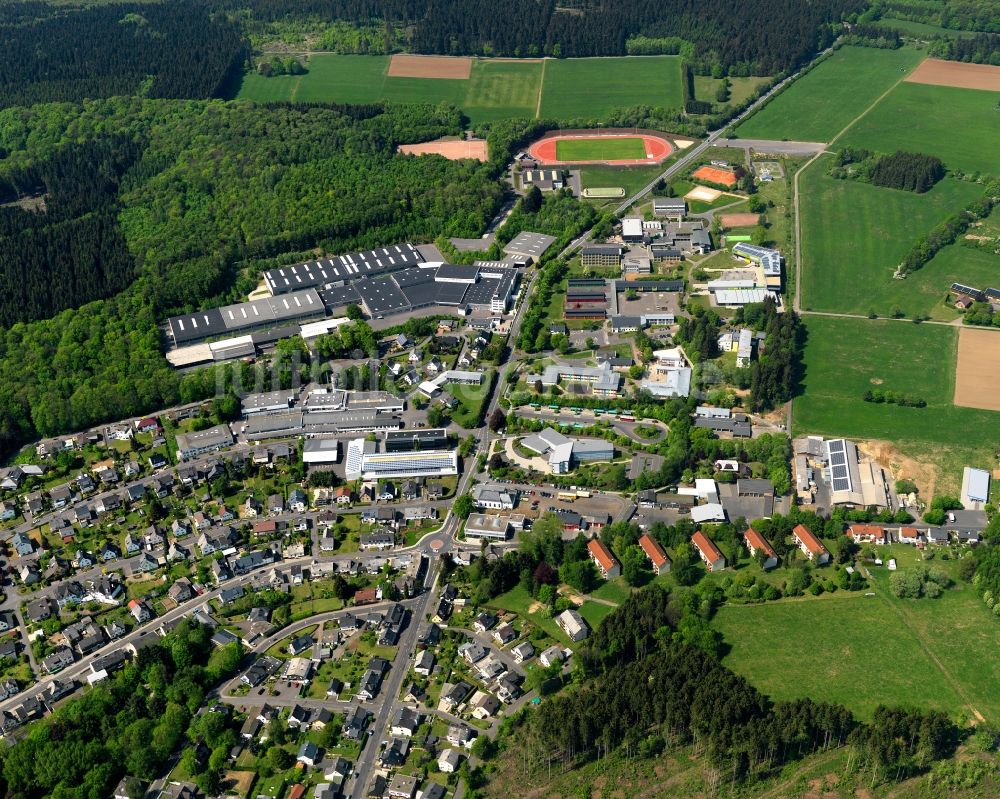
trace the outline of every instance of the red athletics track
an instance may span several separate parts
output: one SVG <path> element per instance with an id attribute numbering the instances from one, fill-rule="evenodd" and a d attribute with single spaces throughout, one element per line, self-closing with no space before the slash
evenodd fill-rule
<path id="1" fill-rule="evenodd" d="M 601 134 L 596 132 L 591 134 L 557 135 L 544 138 L 530 145 L 527 150 L 528 154 L 541 165 L 550 166 L 574 164 L 604 164 L 616 166 L 629 166 L 659 164 L 675 150 L 673 144 L 665 138 L 646 134 L 623 133 L 619 134 Z M 643 140 L 647 157 L 646 159 L 630 159 L 582 161 L 561 161 L 556 158 L 557 142 L 563 140 L 596 139 L 598 138 L 627 138 L 631 139 L 638 138 Z"/>

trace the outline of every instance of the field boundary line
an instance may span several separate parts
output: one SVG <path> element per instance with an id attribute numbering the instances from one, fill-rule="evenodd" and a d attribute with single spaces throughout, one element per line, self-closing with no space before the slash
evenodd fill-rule
<path id="1" fill-rule="evenodd" d="M 908 76 L 914 72 L 921 61 L 910 70 L 903 75 L 895 82 L 861 113 L 853 119 L 839 132 L 828 142 L 828 146 L 834 143 L 881 102 L 885 97 L 898 87 Z"/>
<path id="2" fill-rule="evenodd" d="M 539 119 L 544 85 L 545 73 L 548 59 L 547 57 L 542 59 L 542 66 L 540 74 L 538 91 L 536 103 L 535 119 Z"/>
<path id="3" fill-rule="evenodd" d="M 793 299 L 793 311 L 799 313 L 801 308 L 802 274 L 802 252 L 801 245 L 802 237 L 799 182 L 800 175 L 808 168 L 822 155 L 826 152 L 826 148 L 819 152 L 797 171 L 794 178 L 794 201 L 796 249 L 796 280 L 795 293 Z M 915 70 L 919 63 L 903 75 L 857 116 L 853 119 L 827 143 L 826 147 L 830 147 L 850 129 L 880 103 Z"/>
<path id="4" fill-rule="evenodd" d="M 898 604 L 883 593 L 882 587 L 875 583 L 875 592 L 881 601 L 888 604 L 906 628 L 913 636 L 921 649 L 943 676 L 946 682 L 955 690 L 957 695 L 966 703 L 971 713 L 977 718 L 985 721 L 985 719 L 970 699 L 962 685 L 956 681 L 938 657 L 926 643 L 924 637 L 911 623 L 908 613 Z"/>

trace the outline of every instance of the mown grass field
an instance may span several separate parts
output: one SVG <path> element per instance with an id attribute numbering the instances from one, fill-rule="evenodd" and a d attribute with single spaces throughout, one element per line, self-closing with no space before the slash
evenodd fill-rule
<path id="1" fill-rule="evenodd" d="M 319 54 L 309 57 L 307 75 L 265 78 L 256 74 L 245 75 L 237 97 L 262 102 L 284 101 L 362 103 L 385 101 L 399 102 L 448 102 L 462 108 L 474 123 L 512 117 L 535 118 L 542 96 L 541 115 L 565 119 L 600 116 L 612 108 L 641 104 L 679 107 L 682 103 L 680 59 L 673 56 L 520 61 L 476 59 L 469 80 L 426 78 L 387 77 L 389 56 Z M 733 92 L 747 90 L 742 83 Z"/>
<path id="2" fill-rule="evenodd" d="M 556 157 L 561 161 L 582 161 L 633 160 L 645 158 L 645 146 L 642 138 L 596 138 L 586 139 L 560 140 L 556 142 Z"/>
<path id="3" fill-rule="evenodd" d="M 540 115 L 545 118 L 570 119 L 581 117 L 596 118 L 615 108 L 644 104 L 654 106 L 681 107 L 682 101 L 681 59 L 675 56 L 591 58 L 573 59 L 550 59 L 545 64 Z"/>
<path id="4" fill-rule="evenodd" d="M 776 701 L 804 698 L 841 703 L 860 716 L 869 718 L 877 705 L 917 702 L 922 706 L 953 712 L 961 702 L 957 693 L 947 685 L 914 636 L 896 625 L 882 600 L 853 593 L 820 598 L 746 606 L 726 606 L 720 610 L 713 623 L 732 649 L 722 661 Z"/>
<path id="5" fill-rule="evenodd" d="M 880 27 L 899 30 L 905 34 L 915 37 L 930 37 L 941 35 L 951 38 L 974 36 L 973 32 L 956 30 L 942 27 L 936 25 L 906 20 L 885 17 L 873 23 Z"/>
<path id="6" fill-rule="evenodd" d="M 996 92 L 908 83 L 902 83 L 840 139 L 839 144 L 860 146 L 884 152 L 900 150 L 926 153 L 938 156 L 948 168 L 1000 176 L 1000 148 L 996 145 L 1000 126 L 1000 93 Z"/>
<path id="7" fill-rule="evenodd" d="M 892 441 L 902 453 L 915 458 L 929 469 L 937 469 L 938 491 L 957 491 L 962 464 L 990 468 L 993 463 L 1000 413 L 953 406 L 958 328 L 901 321 L 804 316 L 807 337 L 803 354 L 804 372 L 801 394 L 794 399 L 794 434 L 815 433 Z M 864 391 L 877 388 L 889 390 L 927 401 L 926 408 L 907 408 L 863 401 Z M 961 431 L 982 431 L 982 435 L 966 435 Z"/>
<path id="8" fill-rule="evenodd" d="M 892 596 L 887 568 L 871 567 L 877 597 L 841 593 L 818 598 L 721 609 L 714 623 L 732 648 L 724 662 L 748 678 L 758 688 L 779 700 L 806 696 L 841 703 L 866 719 L 878 704 L 913 704 L 940 709 L 954 716 L 979 714 L 993 724 L 1000 718 L 1000 662 L 993 655 L 1000 641 L 1000 627 L 970 585 L 958 582 L 939 599 L 905 600 Z M 901 571 L 914 567 L 923 556 L 913 546 L 897 545 L 881 549 L 882 558 L 896 557 Z M 940 549 L 929 565 L 955 575 L 958 560 L 942 561 Z"/>
<path id="9" fill-rule="evenodd" d="M 911 71 L 924 58 L 924 53 L 912 47 L 905 47 L 898 50 L 882 50 L 871 48 L 843 47 L 822 63 L 791 85 L 765 107 L 737 128 L 737 135 L 744 138 L 781 139 L 828 142 L 861 113 L 895 82 Z"/>
<path id="10" fill-rule="evenodd" d="M 651 167 L 644 166 L 626 167 L 609 167 L 599 166 L 588 166 L 581 168 L 581 188 L 608 187 L 623 187 L 627 197 L 635 193 L 655 179 L 667 167 L 663 165 Z M 616 198 L 607 202 L 619 203 L 621 198 Z"/>
<path id="11" fill-rule="evenodd" d="M 812 310 L 888 315 L 898 308 L 908 315 L 929 313 L 940 301 L 951 282 L 964 279 L 961 262 L 944 259 L 939 263 L 932 263 L 905 280 L 895 280 L 892 273 L 918 237 L 983 193 L 983 186 L 946 177 L 929 192 L 922 194 L 873 186 L 858 181 L 833 179 L 827 174 L 835 159 L 826 155 L 809 166 L 800 177 L 802 238 L 802 308 Z"/>

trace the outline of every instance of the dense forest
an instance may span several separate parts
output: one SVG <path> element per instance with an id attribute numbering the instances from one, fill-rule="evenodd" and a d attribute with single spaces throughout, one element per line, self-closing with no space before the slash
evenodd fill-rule
<path id="1" fill-rule="evenodd" d="M 254 106 L 250 104 L 114 98 L 81 104 L 46 104 L 0 111 L 0 185 L 6 197 L 52 183 L 54 212 L 75 220 L 104 219 L 107 225 L 78 240 L 50 277 L 64 292 L 51 310 L 85 304 L 51 318 L 0 329 L 0 453 L 38 435 L 50 435 L 198 398 L 215 389 L 212 375 L 178 374 L 163 359 L 157 321 L 170 314 L 235 299 L 256 286 L 260 269 L 311 257 L 315 246 L 339 252 L 407 240 L 428 240 L 437 235 L 479 235 L 503 198 L 493 163 L 395 156 L 396 144 L 458 133 L 463 128 L 458 110 L 443 107 Z M 59 245 L 61 228 L 44 213 L 32 216 L 39 253 Z M 44 269 L 20 290 L 33 299 L 22 313 L 38 315 L 37 286 L 50 275 Z M 26 264 L 5 263 L 4 280 L 13 281 Z M 82 287 L 73 275 L 100 276 L 104 281 Z M 87 302 L 128 282 L 132 285 L 109 299 Z M 123 261 L 118 229 L 133 261 Z M 8 305 L 7 318 L 20 311 Z"/>
<path id="2" fill-rule="evenodd" d="M 0 14 L 0 107 L 133 94 L 172 98 L 207 98 L 217 95 L 229 77 L 241 69 L 249 51 L 239 26 L 218 14 L 212 14 L 203 4 L 186 0 L 164 4 L 154 3 L 112 4 L 83 7 L 59 6 L 31 1 L 4 5 Z"/>
<path id="3" fill-rule="evenodd" d="M 833 40 L 830 24 L 865 7 L 861 0 L 821 0 L 809 4 L 791 0 L 750 0 L 736 4 L 730 0 L 640 0 L 630 3 L 612 3 L 605 0 L 578 0 L 572 3 L 557 3 L 553 0 L 513 0 L 509 2 L 424 0 L 223 0 L 225 8 L 236 10 L 248 9 L 253 19 L 263 23 L 306 19 L 339 20 L 365 26 L 384 22 L 387 31 L 405 28 L 411 30 L 409 48 L 424 53 L 499 55 L 521 57 L 546 55 L 566 57 L 624 55 L 638 46 L 643 53 L 685 51 L 697 63 L 707 66 L 719 65 L 733 74 L 750 75 L 776 74 L 804 61 Z M 781 19 L 781 26 L 760 23 L 765 19 Z"/>
<path id="4" fill-rule="evenodd" d="M 15 323 L 45 318 L 65 308 L 112 296 L 127 287 L 134 277 L 133 261 L 117 221 L 117 193 L 122 177 L 142 153 L 142 144 L 126 138 L 110 137 L 104 140 L 64 146 L 50 159 L 33 168 L 17 171 L 0 183 L 0 200 L 16 197 L 27 188 L 30 193 L 44 193 L 44 211 L 30 211 L 15 207 L 0 207 L 0 325 L 7 327 Z"/>
<path id="5" fill-rule="evenodd" d="M 870 723 L 861 723 L 843 706 L 806 699 L 774 703 L 722 664 L 685 632 L 686 619 L 698 618 L 691 593 L 682 588 L 675 596 L 655 585 L 632 595 L 599 626 L 577 657 L 584 667 L 581 686 L 556 696 L 518 719 L 519 724 L 531 727 L 534 735 L 521 735 L 503 745 L 523 745 L 517 741 L 536 740 L 542 761 L 570 766 L 627 746 L 635 757 L 653 757 L 678 745 L 693 743 L 719 771 L 720 780 L 743 783 L 816 751 L 848 744 L 855 748 L 860 769 L 870 770 L 873 781 L 894 780 L 917 773 L 955 750 L 957 730 L 942 712 L 878 707 Z"/>
<path id="6" fill-rule="evenodd" d="M 112 795 L 117 782 L 126 774 L 148 781 L 157 776 L 186 736 L 212 749 L 211 763 L 223 761 L 236 741 L 236 733 L 226 729 L 225 718 L 217 713 L 197 714 L 214 685 L 235 672 L 242 653 L 239 643 L 217 648 L 211 642 L 212 629 L 185 619 L 160 642 L 141 650 L 136 660 L 109 679 L 62 705 L 44 721 L 31 726 L 24 739 L 3 749 L 1 773 L 5 795 L 34 799 L 53 796 L 62 799 L 104 799 Z M 204 788 L 218 790 L 219 768 L 204 778 Z"/>

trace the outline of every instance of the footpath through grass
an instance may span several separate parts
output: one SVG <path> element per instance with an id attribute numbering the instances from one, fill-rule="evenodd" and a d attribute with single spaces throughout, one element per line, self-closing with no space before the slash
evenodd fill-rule
<path id="1" fill-rule="evenodd" d="M 908 151 L 938 155 L 948 168 L 1000 176 L 1000 148 L 996 145 L 1000 134 L 1000 93 L 988 91 L 927 85 L 914 83 L 901 83 L 867 115 L 848 131 L 838 144 L 859 146 L 883 152 Z"/>
<path id="2" fill-rule="evenodd" d="M 979 714 L 992 724 L 1000 720 L 1000 661 L 995 656 L 1000 640 L 1000 625 L 967 584 L 947 591 L 940 599 L 902 600 L 890 594 L 888 569 L 875 567 L 876 597 L 840 592 L 814 599 L 790 600 L 753 606 L 723 606 L 714 622 L 732 648 L 723 661 L 764 692 L 776 699 L 808 698 L 842 703 L 861 717 L 868 718 L 878 704 L 915 704 L 944 711 L 953 716 Z M 921 555 L 913 548 L 896 546 L 890 554 L 900 559 L 900 568 L 910 568 Z M 933 561 L 934 566 L 953 572 L 954 562 Z"/>
<path id="3" fill-rule="evenodd" d="M 798 80 L 737 128 L 737 135 L 744 138 L 779 139 L 828 142 L 862 112 L 895 82 L 908 73 L 922 60 L 925 54 L 916 48 L 906 47 L 896 50 L 850 47 L 842 48 Z"/>

